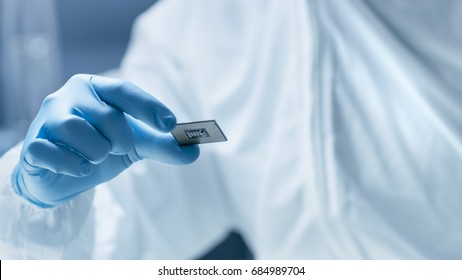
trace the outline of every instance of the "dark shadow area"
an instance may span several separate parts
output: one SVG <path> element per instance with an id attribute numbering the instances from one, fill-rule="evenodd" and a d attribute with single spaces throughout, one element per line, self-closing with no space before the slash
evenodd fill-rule
<path id="1" fill-rule="evenodd" d="M 198 259 L 205 260 L 249 260 L 254 259 L 253 255 L 246 244 L 242 237 L 237 232 L 232 232 L 224 241 L 211 251 Z"/>

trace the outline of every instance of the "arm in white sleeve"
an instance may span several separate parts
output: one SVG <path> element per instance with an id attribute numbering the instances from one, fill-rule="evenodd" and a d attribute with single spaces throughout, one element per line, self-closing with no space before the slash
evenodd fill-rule
<path id="1" fill-rule="evenodd" d="M 93 198 L 93 191 L 89 191 L 58 207 L 47 209 L 40 208 L 27 201 L 15 193 L 12 181 L 12 173 L 19 160 L 22 145 L 18 144 L 0 159 L 0 259 L 61 259 L 69 255 L 79 258 L 90 258 L 93 250 L 91 241 L 71 249 L 71 245 L 82 233 L 83 224 L 90 218 Z M 93 239 L 91 231 L 87 233 L 89 239 Z"/>

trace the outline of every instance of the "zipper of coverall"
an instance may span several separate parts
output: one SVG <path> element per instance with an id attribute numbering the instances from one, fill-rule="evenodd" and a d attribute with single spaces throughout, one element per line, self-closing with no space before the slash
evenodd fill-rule
<path id="1" fill-rule="evenodd" d="M 327 216 L 326 209 L 328 209 L 328 192 L 325 179 L 325 161 L 323 157 L 323 131 L 322 104 L 320 78 L 320 48 L 321 41 L 319 37 L 318 15 L 316 13 L 318 3 L 314 0 L 301 0 L 304 5 L 301 17 L 302 31 L 303 45 L 301 50 L 303 59 L 302 68 L 302 87 L 305 99 L 304 105 L 308 113 L 305 117 L 307 130 L 306 131 L 305 139 L 311 139 L 310 144 L 305 153 L 308 161 L 307 165 L 314 173 L 311 178 L 307 178 L 310 185 L 308 188 L 307 201 L 311 204 L 309 209 L 316 212 L 316 224 L 326 240 L 325 244 L 327 249 L 330 253 L 335 255 L 335 248 L 331 247 L 329 240 L 333 240 L 330 227 L 326 222 Z"/>
<path id="2" fill-rule="evenodd" d="M 318 70 L 319 58 L 319 39 L 317 17 L 315 10 L 316 6 L 314 1 L 306 0 L 300 0 L 300 37 L 301 75 L 300 77 L 303 102 L 302 108 L 304 124 L 302 125 L 308 129 L 303 130 L 304 135 L 302 139 L 308 139 L 309 145 L 305 146 L 303 153 L 305 161 L 304 165 L 310 172 L 306 179 L 308 186 L 306 199 L 310 205 L 310 211 L 316 211 L 316 216 L 323 216 L 325 213 L 327 195 L 323 180 L 324 166 L 321 149 L 322 139 L 322 121 L 319 117 L 321 113 L 321 102 L 319 94 L 319 74 Z"/>
<path id="3" fill-rule="evenodd" d="M 314 173 L 313 188 L 316 192 L 311 194 L 321 201 L 316 201 L 316 207 L 319 216 L 324 214 L 325 205 L 324 204 L 327 200 L 325 188 L 325 183 L 322 134 L 323 121 L 322 116 L 322 102 L 319 67 L 320 59 L 320 47 L 318 15 L 316 13 L 317 5 L 316 1 L 305 0 L 305 25 L 307 28 L 306 32 L 311 32 L 311 37 L 312 41 L 307 44 L 311 44 L 311 48 L 305 46 L 304 51 L 309 52 L 307 56 L 305 68 L 309 68 L 307 75 L 304 79 L 307 86 L 306 94 L 312 98 L 306 104 L 309 113 L 308 120 L 308 139 L 311 139 L 311 163 Z"/>
<path id="4" fill-rule="evenodd" d="M 312 9 L 309 9 L 313 38 L 313 45 L 312 50 L 313 56 L 311 66 L 311 76 L 310 78 L 313 102 L 313 117 L 312 122 L 313 126 L 311 130 L 313 142 L 313 154 L 315 155 L 316 181 L 316 189 L 323 203 L 321 206 L 324 215 L 326 210 L 331 214 L 340 214 L 342 206 L 340 202 L 340 191 L 336 182 L 334 166 L 328 166 L 327 160 L 334 160 L 332 124 L 330 118 L 332 108 L 328 107 L 332 102 L 331 89 L 327 88 L 332 85 L 331 69 L 332 65 L 329 61 L 323 64 L 324 52 L 328 51 L 328 45 L 322 45 L 327 41 L 321 39 L 321 35 L 322 29 L 320 16 L 320 2 L 313 0 L 311 2 Z"/>
<path id="5" fill-rule="evenodd" d="M 321 70 L 329 70 L 331 64 L 321 65 L 323 52 L 328 50 L 321 39 L 321 25 L 319 17 L 319 2 L 316 0 L 305 0 L 306 8 L 311 20 L 307 25 L 311 23 L 312 41 L 312 59 L 307 61 L 305 68 L 309 68 L 308 72 L 311 74 L 306 81 L 308 89 L 306 93 L 309 94 L 311 89 L 312 102 L 310 104 L 312 109 L 311 119 L 308 118 L 313 126 L 310 128 L 312 143 L 311 149 L 312 149 L 314 169 L 316 173 L 315 185 L 311 194 L 315 197 L 319 198 L 320 201 L 315 202 L 319 217 L 318 225 L 324 236 L 326 248 L 334 258 L 344 258 L 341 248 L 340 252 L 336 246 L 338 238 L 350 244 L 350 240 L 348 236 L 334 232 L 329 221 L 333 214 L 337 217 L 342 214 L 343 203 L 341 199 L 341 190 L 338 190 L 338 185 L 335 178 L 327 178 L 328 172 L 328 167 L 326 164 L 329 156 L 334 160 L 333 150 L 327 151 L 326 141 L 333 141 L 324 135 L 325 130 L 330 129 L 329 133 L 332 134 L 332 128 L 329 122 L 329 113 L 331 114 L 327 105 L 332 103 L 330 92 L 326 87 L 332 84 L 329 80 L 324 84 L 322 84 L 324 78 L 321 74 Z M 331 170 L 331 174 L 335 174 L 335 170 Z M 308 47 L 304 50 L 310 50 Z"/>
<path id="6" fill-rule="evenodd" d="M 301 127 L 307 127 L 301 131 L 302 135 L 302 139 L 307 139 L 308 145 L 302 145 L 301 150 L 303 165 L 307 170 L 306 182 L 307 186 L 305 199 L 309 205 L 310 211 L 321 212 L 322 204 L 318 198 L 319 194 L 316 190 L 317 180 L 314 170 L 316 169 L 315 148 L 313 141 L 313 128 L 314 107 L 313 88 L 311 85 L 313 80 L 313 71 L 315 60 L 315 42 L 309 39 L 315 37 L 312 33 L 315 29 L 312 24 L 308 0 L 300 0 L 295 10 L 298 11 L 299 47 L 300 63 L 299 67 L 300 71 L 299 81 L 301 102 L 300 103 L 301 121 L 302 119 Z"/>

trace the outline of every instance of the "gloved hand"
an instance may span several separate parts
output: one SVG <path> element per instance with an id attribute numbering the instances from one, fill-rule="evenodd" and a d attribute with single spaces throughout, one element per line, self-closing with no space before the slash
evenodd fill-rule
<path id="1" fill-rule="evenodd" d="M 30 201 L 42 207 L 50 207 L 58 205 L 91 188 L 116 176 L 135 162 L 142 159 L 152 159 L 171 164 L 185 164 L 193 162 L 200 155 L 198 146 L 180 146 L 169 132 L 176 126 L 176 118 L 170 110 L 153 97 L 131 83 L 119 80 L 87 75 L 77 75 L 70 79 L 62 88 L 45 99 L 39 112 L 32 124 L 25 139 L 20 160 L 13 175 L 13 181 L 17 192 Z"/>

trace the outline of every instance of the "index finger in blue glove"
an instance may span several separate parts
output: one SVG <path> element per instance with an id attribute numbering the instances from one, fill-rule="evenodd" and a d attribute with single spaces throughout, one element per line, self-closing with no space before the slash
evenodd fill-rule
<path id="1" fill-rule="evenodd" d="M 144 159 L 155 159 L 155 160 L 170 164 L 175 164 L 179 165 L 192 163 L 199 157 L 200 151 L 198 145 L 179 146 L 178 143 L 171 134 L 159 133 L 142 122 L 129 118 L 128 120 L 130 124 L 136 132 L 136 143 L 135 148 L 129 156 L 132 162 Z"/>
<path id="2" fill-rule="evenodd" d="M 97 76 L 92 76 L 90 82 L 91 85 L 96 94 L 100 97 L 101 100 L 138 119 L 144 122 L 150 126 L 162 132 L 168 132 L 174 129 L 176 125 L 176 119 L 173 113 L 163 104 L 158 100 L 138 87 L 131 83 L 125 81 Z"/>

